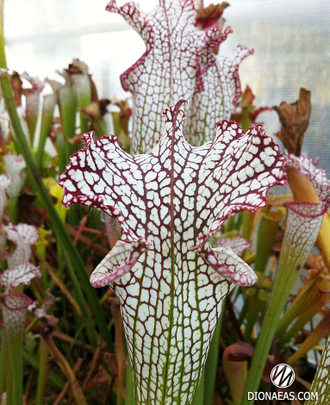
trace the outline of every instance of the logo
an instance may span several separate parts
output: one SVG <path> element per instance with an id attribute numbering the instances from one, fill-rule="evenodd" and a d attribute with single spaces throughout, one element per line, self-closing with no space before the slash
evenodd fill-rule
<path id="1" fill-rule="evenodd" d="M 282 363 L 277 365 L 271 370 L 270 375 L 270 379 L 275 386 L 282 389 L 290 387 L 293 383 L 295 379 L 295 373 L 293 369 L 288 365 L 284 363 Z"/>
<path id="2" fill-rule="evenodd" d="M 291 401 L 295 400 L 302 401 L 310 400 L 314 403 L 318 403 L 318 393 L 308 392 L 301 392 L 287 391 L 265 392 L 260 391 L 258 392 L 247 392 L 248 401 L 265 401 L 263 400 L 272 401 Z M 288 364 L 282 363 L 277 365 L 271 370 L 270 375 L 270 379 L 274 385 L 278 388 L 283 389 L 287 388 L 291 386 L 295 380 L 295 373 L 293 369 Z"/>

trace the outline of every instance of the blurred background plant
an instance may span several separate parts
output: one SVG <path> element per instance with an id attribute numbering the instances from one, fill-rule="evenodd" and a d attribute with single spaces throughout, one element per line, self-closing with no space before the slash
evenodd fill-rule
<path id="1" fill-rule="evenodd" d="M 1 236 L 1 302 L 2 314 L 0 368 L 0 394 L 7 393 L 7 404 L 18 405 L 24 396 L 24 404 L 68 403 L 89 404 L 133 404 L 131 372 L 128 364 L 118 300 L 108 288 L 94 290 L 89 284 L 89 275 L 113 245 L 105 222 L 98 213 L 81 207 L 64 208 L 60 203 L 63 192 L 57 181 L 71 155 L 80 148 L 80 134 L 92 130 L 100 137 L 108 133 L 104 119 L 110 101 L 98 98 L 96 87 L 85 63 L 76 59 L 61 73 L 64 83 L 30 77 L 27 73 L 8 72 L 2 43 L 0 47 L 2 106 L 0 142 L 0 206 L 2 215 Z M 314 167 L 315 160 L 305 162 L 293 159 L 288 172 L 291 191 L 286 195 L 269 195 L 269 206 L 261 211 L 240 213 L 225 223 L 222 234 L 211 241 L 216 246 L 220 237 L 236 249 L 246 262 L 253 266 L 259 277 L 257 284 L 249 288 L 236 288 L 224 303 L 222 315 L 213 338 L 210 353 L 194 405 L 235 404 L 246 403 L 245 391 L 272 391 L 268 373 L 275 364 L 286 362 L 294 366 L 297 377 L 292 390 L 308 391 L 323 347 L 322 339 L 330 334 L 329 310 L 330 292 L 329 215 L 324 208 L 329 197 L 325 174 Z M 285 103 L 276 108 L 283 126 L 279 136 L 288 152 L 299 155 L 310 114 L 310 93 L 302 88 L 298 102 L 291 105 Z M 118 110 L 112 114 L 114 132 L 127 152 L 130 148 L 129 121 L 132 112 L 128 102 L 115 100 Z M 251 89 L 247 87 L 233 117 L 246 130 L 264 108 L 256 108 L 253 103 L 254 97 Z M 32 230 L 31 247 L 24 248 L 23 240 L 30 236 L 28 229 Z M 293 206 L 292 201 L 324 205 L 320 209 L 315 205 Z M 299 232 L 288 215 L 299 216 Z M 320 221 L 324 213 L 323 223 L 314 249 Z M 51 86 L 51 94 L 43 95 L 45 86 Z M 299 274 L 302 282 L 296 289 Z M 11 234 L 21 238 L 18 243 Z M 30 227 L 20 231 L 23 224 Z"/>

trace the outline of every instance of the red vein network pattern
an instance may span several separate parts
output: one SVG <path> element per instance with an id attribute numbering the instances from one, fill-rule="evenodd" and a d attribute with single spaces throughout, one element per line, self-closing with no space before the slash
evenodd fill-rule
<path id="1" fill-rule="evenodd" d="M 321 211 L 322 209 L 327 210 L 327 208 L 330 203 L 330 180 L 327 179 L 327 174 L 325 170 L 321 168 L 317 168 L 318 158 L 314 159 L 304 156 L 296 156 L 293 154 L 289 154 L 286 161 L 285 166 L 286 170 L 292 168 L 299 170 L 300 174 L 304 175 L 310 180 L 312 184 L 315 189 L 320 201 Z"/>
<path id="2" fill-rule="evenodd" d="M 330 182 L 327 178 L 325 170 L 317 168 L 318 159 L 313 159 L 303 156 L 297 156 L 290 154 L 285 164 L 286 169 L 293 168 L 299 170 L 301 174 L 305 176 L 310 180 L 316 191 L 319 198 L 319 204 L 299 202 L 292 202 L 286 204 L 289 209 L 286 228 L 288 232 L 282 244 L 285 253 L 286 247 L 290 247 L 293 251 L 287 253 L 284 260 L 289 267 L 289 261 L 296 261 L 297 269 L 301 268 L 314 244 L 322 222 L 322 216 L 327 211 L 330 200 Z M 330 361 L 330 338 L 329 336 L 323 352 L 321 360 L 314 378 L 312 386 L 310 391 L 312 395 L 310 400 L 306 401 L 306 405 L 324 405 L 329 404 L 330 398 L 330 385 L 329 381 Z M 299 257 L 299 262 L 296 257 Z"/>
<path id="3" fill-rule="evenodd" d="M 160 1 L 160 5 L 147 15 L 141 11 L 138 4 L 131 2 L 117 8 L 115 0 L 112 0 L 107 7 L 108 11 L 118 13 L 140 34 L 146 45 L 146 51 L 139 60 L 120 76 L 123 88 L 133 94 L 133 125 L 132 154 L 145 153 L 151 150 L 164 127 L 161 118 L 162 111 L 170 105 L 174 105 L 181 99 L 187 100 L 189 110 L 184 130 L 184 134 L 191 144 L 200 145 L 212 139 L 213 135 L 212 130 L 215 126 L 216 122 L 222 119 L 229 119 L 233 103 L 241 96 L 241 89 L 238 74 L 238 64 L 252 52 L 240 45 L 232 56 L 219 61 L 212 52 L 214 46 L 223 42 L 231 31 L 229 27 L 222 33 L 218 29 L 213 28 L 205 32 L 199 30 L 194 26 L 196 13 L 192 0 Z"/>
<path id="4" fill-rule="evenodd" d="M 235 122 L 224 121 L 217 124 L 215 138 L 199 148 L 189 145 L 182 134 L 184 115 L 179 104 L 164 111 L 166 122 L 164 135 L 149 154 L 131 156 L 122 150 L 114 136 L 104 137 L 94 143 L 92 133 L 83 135 L 86 147 L 73 155 L 65 173 L 60 176 L 60 184 L 64 189 L 63 205 L 77 203 L 98 208 L 120 221 L 122 237 L 91 275 L 91 282 L 96 288 L 108 284 L 114 289 L 120 300 L 130 358 L 134 372 L 137 404 L 191 404 L 206 358 L 210 342 L 221 310 L 221 301 L 236 284 L 251 285 L 256 281 L 256 274 L 229 248 L 220 247 L 212 249 L 208 241 L 210 236 L 219 231 L 223 220 L 241 209 L 254 210 L 267 204 L 266 194 L 269 186 L 285 183 L 284 160 L 277 147 L 260 126 L 253 125 L 246 134 Z"/>
<path id="5" fill-rule="evenodd" d="M 233 238 L 223 237 L 219 237 L 215 239 L 215 243 L 213 244 L 217 247 L 224 246 L 230 247 L 234 252 L 236 254 L 240 256 L 242 255 L 244 251 L 248 251 L 252 249 L 252 242 L 249 241 L 242 237 L 242 236 L 239 235 Z"/>
<path id="6" fill-rule="evenodd" d="M 310 392 L 314 394 L 313 398 L 306 402 L 306 405 L 328 405 L 330 402 L 330 384 L 329 380 L 330 368 L 330 336 L 329 336 L 322 355 L 321 360 L 316 372 Z"/>

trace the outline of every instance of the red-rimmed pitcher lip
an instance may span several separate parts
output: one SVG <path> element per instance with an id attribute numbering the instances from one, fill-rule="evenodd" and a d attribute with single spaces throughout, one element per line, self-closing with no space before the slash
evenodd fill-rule
<path id="1" fill-rule="evenodd" d="M 29 305 L 34 301 L 24 293 L 14 292 L 8 292 L 6 293 L 2 293 L 0 294 L 1 300 L 2 305 L 3 305 L 9 310 L 23 310 L 27 309 Z M 11 302 L 8 301 L 10 300 Z"/>

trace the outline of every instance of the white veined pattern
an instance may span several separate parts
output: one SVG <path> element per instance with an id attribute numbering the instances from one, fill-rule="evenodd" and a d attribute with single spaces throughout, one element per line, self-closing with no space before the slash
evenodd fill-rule
<path id="1" fill-rule="evenodd" d="M 108 284 L 114 289 L 120 301 L 128 348 L 134 375 L 137 404 L 190 404 L 193 400 L 220 311 L 222 300 L 236 284 L 251 285 L 257 280 L 254 272 L 229 248 L 211 248 L 208 241 L 211 235 L 220 230 L 222 222 L 233 213 L 243 209 L 254 210 L 267 204 L 266 194 L 271 184 L 285 184 L 284 159 L 277 147 L 258 125 L 254 125 L 246 134 L 236 123 L 225 121 L 217 124 L 215 139 L 200 147 L 194 147 L 188 144 L 182 134 L 184 116 L 179 103 L 164 112 L 166 118 L 164 135 L 149 154 L 131 156 L 122 151 L 114 136 L 104 137 L 94 143 L 92 134 L 85 134 L 86 148 L 73 155 L 65 173 L 60 176 L 60 184 L 64 189 L 63 203 L 67 206 L 73 203 L 79 203 L 101 209 L 118 220 L 122 230 L 122 238 L 94 271 L 91 277 L 92 285 L 99 287 Z"/>

